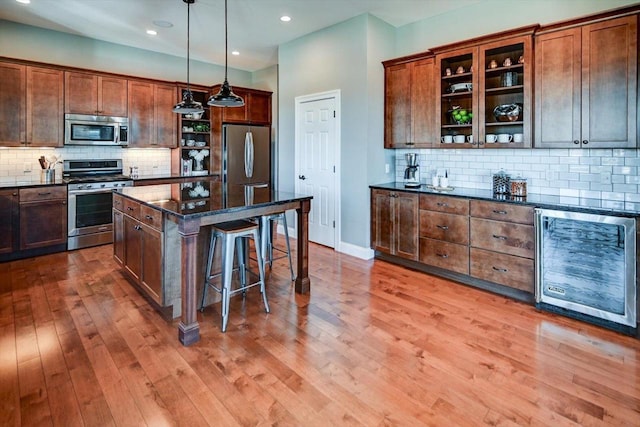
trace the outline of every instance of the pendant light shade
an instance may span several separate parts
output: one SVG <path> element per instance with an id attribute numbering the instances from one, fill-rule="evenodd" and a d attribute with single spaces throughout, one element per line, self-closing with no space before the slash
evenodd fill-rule
<path id="1" fill-rule="evenodd" d="M 173 109 L 173 112 L 181 114 L 204 113 L 204 109 L 201 103 L 194 100 L 193 95 L 190 89 L 189 73 L 190 57 L 189 50 L 190 52 L 190 5 L 196 1 L 194 0 L 183 0 L 183 2 L 187 4 L 187 72 L 187 89 L 183 95 L 183 100 L 175 105 Z"/>
<path id="2" fill-rule="evenodd" d="M 225 78 L 218 94 L 211 96 L 208 100 L 207 104 L 211 106 L 226 107 L 239 107 L 244 106 L 244 100 L 238 95 L 234 94 L 228 82 L 227 76 L 228 62 L 228 43 L 227 20 L 227 0 L 225 0 Z"/>

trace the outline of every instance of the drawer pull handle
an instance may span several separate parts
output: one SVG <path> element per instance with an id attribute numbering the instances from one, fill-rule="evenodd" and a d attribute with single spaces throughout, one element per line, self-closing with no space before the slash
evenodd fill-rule
<path id="1" fill-rule="evenodd" d="M 127 208 L 128 211 L 132 211 L 135 209 L 129 206 Z"/>
<path id="2" fill-rule="evenodd" d="M 507 237 L 505 236 L 497 235 L 493 234 L 493 238 L 500 240 L 507 240 Z"/>
<path id="3" fill-rule="evenodd" d="M 438 201 L 437 206 L 444 207 L 448 207 L 448 204 L 446 203 L 439 202 Z"/>
<path id="4" fill-rule="evenodd" d="M 448 254 L 442 254 L 436 253 L 437 256 L 445 259 L 448 258 Z"/>
<path id="5" fill-rule="evenodd" d="M 502 268 L 497 268 L 499 267 L 492 266 L 493 270 L 503 273 L 509 272 L 507 271 L 509 270 Z"/>
<path id="6" fill-rule="evenodd" d="M 134 228 L 136 230 L 141 230 L 141 226 L 137 225 L 135 225 Z"/>
<path id="7" fill-rule="evenodd" d="M 442 230 L 446 230 L 445 231 L 449 229 L 449 227 L 445 225 L 437 225 L 436 227 Z"/>
<path id="8" fill-rule="evenodd" d="M 151 220 L 154 218 L 150 215 L 145 215 L 145 219 L 150 220 Z"/>
<path id="9" fill-rule="evenodd" d="M 501 215 L 506 215 L 507 213 L 507 211 L 501 210 L 493 210 L 493 213 Z"/>
<path id="10" fill-rule="evenodd" d="M 52 193 L 50 192 L 39 192 L 38 195 L 40 196 L 44 196 L 49 195 Z"/>

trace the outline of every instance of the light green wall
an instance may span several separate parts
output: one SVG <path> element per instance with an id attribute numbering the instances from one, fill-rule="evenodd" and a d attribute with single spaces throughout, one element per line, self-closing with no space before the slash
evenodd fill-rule
<path id="1" fill-rule="evenodd" d="M 455 12 L 443 14 L 398 28 L 396 38 L 396 57 L 424 51 L 430 48 L 488 34 L 535 24 L 545 25 L 620 7 L 638 3 L 638 0 L 489 0 L 470 5 Z"/>
<path id="2" fill-rule="evenodd" d="M 379 90 L 384 74 L 378 60 L 393 53 L 392 44 L 386 39 L 393 35 L 387 24 L 367 15 L 362 15 L 337 25 L 316 32 L 281 46 L 279 50 L 279 101 L 280 105 L 279 134 L 279 164 L 280 190 L 293 191 L 295 187 L 295 97 L 333 90 L 341 90 L 341 167 L 340 171 L 341 211 L 341 241 L 362 247 L 368 247 L 369 231 L 368 215 L 369 195 L 368 188 L 370 167 L 384 171 L 384 157 L 381 153 L 383 93 Z M 370 48 L 370 39 L 375 42 L 380 28 L 385 31 L 379 47 Z M 376 155 L 370 156 L 370 149 L 376 150 Z M 369 161 L 380 163 L 372 166 Z"/>
<path id="3" fill-rule="evenodd" d="M 0 19 L 0 56 L 115 73 L 171 81 L 186 81 L 186 59 L 178 57 L 96 40 L 84 37 L 20 24 Z M 221 83 L 224 79 L 224 67 L 191 60 L 190 67 L 190 79 L 192 83 L 210 86 Z M 252 77 L 250 72 L 229 69 L 229 80 L 233 85 L 250 86 Z"/>

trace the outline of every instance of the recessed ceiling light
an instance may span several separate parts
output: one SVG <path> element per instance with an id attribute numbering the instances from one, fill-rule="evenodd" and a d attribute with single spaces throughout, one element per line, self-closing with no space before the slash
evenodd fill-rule
<path id="1" fill-rule="evenodd" d="M 146 32 L 148 35 L 152 35 L 153 36 L 157 35 L 157 32 L 154 30 L 146 30 Z"/>
<path id="2" fill-rule="evenodd" d="M 233 56 L 234 55 L 236 56 L 240 55 L 240 52 L 236 50 L 235 50 L 231 52 Z"/>
<path id="3" fill-rule="evenodd" d="M 280 20 L 283 22 L 287 22 L 291 21 L 291 17 L 290 17 L 286 15 L 282 16 L 281 16 Z"/>
<path id="4" fill-rule="evenodd" d="M 30 0 L 15 0 L 19 3 L 24 4 L 30 4 Z"/>
<path id="5" fill-rule="evenodd" d="M 154 20 L 153 23 L 155 25 L 162 28 L 169 28 L 173 27 L 173 25 L 172 23 L 168 21 L 158 20 Z"/>

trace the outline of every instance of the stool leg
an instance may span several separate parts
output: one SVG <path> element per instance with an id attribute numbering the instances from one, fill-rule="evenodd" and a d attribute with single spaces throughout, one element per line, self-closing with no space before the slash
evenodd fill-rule
<path id="1" fill-rule="evenodd" d="M 252 232 L 256 249 L 256 257 L 258 261 L 259 274 L 260 284 L 260 291 L 261 291 L 266 312 L 269 313 L 270 309 L 268 303 L 266 292 L 265 282 L 264 263 L 262 256 L 261 244 L 258 232 L 255 228 Z"/>
<path id="2" fill-rule="evenodd" d="M 236 237 L 236 254 L 238 261 L 238 271 L 241 287 L 245 287 L 247 283 L 246 282 L 246 273 L 247 269 L 246 262 L 247 261 L 245 245 L 247 245 L 247 241 L 245 237 Z M 247 293 L 243 290 L 243 296 Z"/>
<path id="3" fill-rule="evenodd" d="M 291 280 L 294 281 L 295 279 L 292 264 L 291 250 L 290 245 L 288 229 L 287 221 L 286 217 L 286 213 L 283 213 L 282 217 L 283 219 L 283 224 L 285 235 L 287 251 L 287 254 L 289 265 L 291 276 Z"/>
<path id="4" fill-rule="evenodd" d="M 261 242 L 260 240 L 261 253 L 263 257 L 263 268 L 266 267 L 267 255 L 266 256 L 267 251 L 267 247 L 269 239 L 269 229 L 270 221 L 267 216 L 260 216 L 260 226 Z"/>
<path id="5" fill-rule="evenodd" d="M 208 283 L 212 274 L 211 274 L 213 262 L 215 245 L 216 243 L 216 235 L 215 231 L 211 230 L 210 243 L 209 254 L 208 252 L 207 268 L 205 274 L 205 280 L 200 310 L 201 312 L 204 311 L 205 304 L 206 300 L 206 296 L 208 288 Z"/>
<path id="6" fill-rule="evenodd" d="M 223 274 L 222 297 L 222 307 L 221 311 L 222 317 L 222 332 L 226 332 L 229 315 L 229 308 L 231 284 L 233 269 L 233 259 L 235 242 L 235 238 L 229 238 L 223 234 L 222 238 L 223 254 Z"/>

